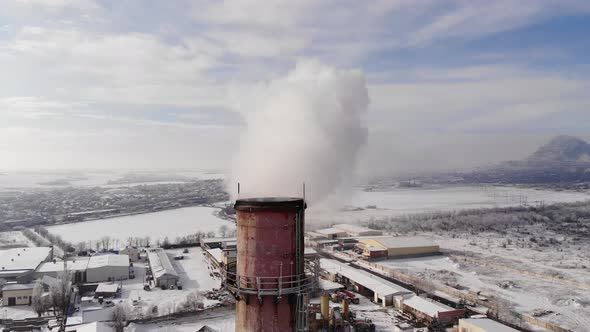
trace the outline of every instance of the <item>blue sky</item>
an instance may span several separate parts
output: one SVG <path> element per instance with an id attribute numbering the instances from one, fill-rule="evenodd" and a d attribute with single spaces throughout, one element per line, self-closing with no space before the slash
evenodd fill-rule
<path id="1" fill-rule="evenodd" d="M 224 167 L 230 161 L 245 125 L 243 110 L 236 109 L 231 93 L 284 75 L 300 58 L 314 58 L 330 66 L 363 69 L 371 101 L 367 122 L 370 138 L 362 162 L 366 172 L 378 174 L 434 167 L 444 168 L 467 167 L 524 156 L 555 134 L 574 134 L 589 139 L 590 107 L 590 38 L 590 3 L 586 1 L 491 1 L 379 0 L 375 1 L 279 0 L 207 1 L 77 0 L 0 0 L 0 154 L 0 168 L 155 167 Z"/>

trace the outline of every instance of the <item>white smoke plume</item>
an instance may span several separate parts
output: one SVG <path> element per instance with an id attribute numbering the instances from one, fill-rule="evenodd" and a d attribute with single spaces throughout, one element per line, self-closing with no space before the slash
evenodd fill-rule
<path id="1" fill-rule="evenodd" d="M 233 171 L 230 191 L 235 197 L 238 181 L 242 187 L 240 197 L 269 196 L 302 196 L 302 182 L 306 183 L 306 199 L 313 204 L 335 195 L 351 182 L 360 152 L 367 142 L 368 134 L 365 121 L 369 100 L 364 75 L 360 70 L 342 70 L 330 67 L 313 60 L 299 60 L 294 69 L 285 76 L 253 88 L 248 97 L 236 98 L 238 108 L 246 115 L 247 129 L 240 141 L 240 150 Z"/>

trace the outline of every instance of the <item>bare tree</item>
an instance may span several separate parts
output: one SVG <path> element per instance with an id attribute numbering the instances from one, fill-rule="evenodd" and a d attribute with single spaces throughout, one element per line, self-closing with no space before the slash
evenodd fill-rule
<path id="1" fill-rule="evenodd" d="M 44 292 L 44 288 L 43 286 L 42 279 L 37 279 L 37 280 L 33 289 L 32 298 L 32 305 L 34 310 L 40 318 L 44 312 L 46 312 L 48 308 L 48 304 L 45 297 L 43 296 Z"/>
<path id="2" fill-rule="evenodd" d="M 196 311 L 203 308 L 204 306 L 203 300 L 203 296 L 200 292 L 196 291 L 194 291 L 186 295 L 185 310 L 186 310 L 190 312 L 195 311 Z"/>
<path id="3" fill-rule="evenodd" d="M 111 315 L 112 325 L 116 332 L 123 332 L 125 328 L 127 319 L 128 319 L 129 311 L 127 307 L 124 304 L 120 303 L 115 306 Z"/>
<path id="4" fill-rule="evenodd" d="M 86 248 L 86 242 L 82 241 L 77 244 L 77 251 L 80 252 L 84 251 Z"/>
<path id="5" fill-rule="evenodd" d="M 63 315 L 62 325 L 65 326 L 65 320 L 67 316 L 67 311 L 69 307 L 72 293 L 71 274 L 69 270 L 64 270 L 58 274 L 56 283 L 50 285 L 50 301 L 53 308 L 54 312 L 58 312 Z"/>
<path id="6" fill-rule="evenodd" d="M 218 233 L 220 237 L 225 238 L 227 234 L 228 230 L 228 226 L 226 225 L 221 225 L 219 228 Z"/>

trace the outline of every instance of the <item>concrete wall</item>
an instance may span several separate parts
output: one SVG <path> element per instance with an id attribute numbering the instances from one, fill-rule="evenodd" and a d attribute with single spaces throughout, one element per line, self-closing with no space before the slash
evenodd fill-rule
<path id="1" fill-rule="evenodd" d="M 102 266 L 104 267 L 91 268 L 87 270 L 86 278 L 86 282 L 90 283 L 97 282 L 115 281 L 120 280 L 125 280 L 129 278 L 129 267 L 125 266 Z"/>
<path id="2" fill-rule="evenodd" d="M 8 307 L 9 303 L 9 298 L 15 298 L 15 305 L 29 305 L 30 301 L 30 299 L 32 296 L 32 289 L 28 289 L 24 290 L 7 290 L 3 291 L 3 305 Z"/>

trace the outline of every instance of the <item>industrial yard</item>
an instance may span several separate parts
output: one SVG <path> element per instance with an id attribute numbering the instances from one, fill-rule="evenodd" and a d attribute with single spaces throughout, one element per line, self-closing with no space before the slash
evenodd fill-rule
<path id="1" fill-rule="evenodd" d="M 360 223 L 334 223 L 323 226 L 309 220 L 304 238 L 306 269 L 317 281 L 310 281 L 308 319 L 309 328 L 357 326 L 376 331 L 398 331 L 435 330 L 459 325 L 465 317 L 486 315 L 495 321 L 521 330 L 536 331 L 564 328 L 573 331 L 584 331 L 590 324 L 586 319 L 588 312 L 588 245 L 571 235 L 554 233 L 555 241 L 534 234 L 535 224 L 528 225 L 529 238 L 537 236 L 538 240 L 529 244 L 515 233 L 502 234 L 491 229 L 478 234 L 478 241 L 468 232 L 435 230 L 406 233 L 364 226 Z M 76 324 L 110 320 L 115 306 L 124 306 L 128 314 L 128 331 L 189 330 L 206 326 L 222 331 L 232 330 L 240 298 L 235 287 L 226 288 L 229 271 L 236 271 L 238 237 L 219 237 L 219 227 L 225 225 L 226 234 L 235 234 L 233 222 L 218 218 L 215 207 L 195 207 L 149 214 L 149 219 L 142 220 L 141 215 L 93 221 L 53 227 L 48 229 L 70 241 L 81 240 L 101 242 L 101 238 L 110 234 L 109 229 L 117 226 L 119 239 L 107 242 L 111 248 L 101 248 L 89 257 L 69 257 L 67 264 L 60 263 L 62 251 L 39 248 L 19 231 L 0 233 L 5 250 L 30 250 L 37 253 L 23 265 L 3 272 L 8 279 L 7 295 L 13 285 L 27 284 L 31 293 L 36 278 L 57 278 L 66 264 L 79 288 L 70 322 Z M 180 248 L 163 249 L 155 234 L 172 239 L 187 229 L 212 232 L 218 237 L 202 237 L 198 243 L 192 243 Z M 33 319 L 37 316 L 27 299 L 23 305 L 12 306 L 5 298 L 3 316 L 12 319 Z M 132 237 L 153 237 L 150 247 L 139 245 L 131 248 L 124 243 Z M 184 313 L 193 311 L 205 318 L 197 321 Z M 328 309 L 322 313 L 322 294 L 328 297 Z M 258 267 L 247 274 L 259 273 Z M 195 221 L 202 220 L 202 228 Z M 313 274 L 313 266 L 320 267 Z"/>

